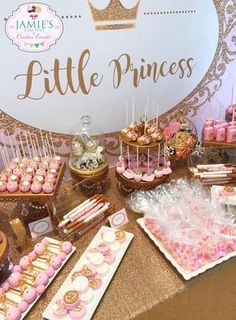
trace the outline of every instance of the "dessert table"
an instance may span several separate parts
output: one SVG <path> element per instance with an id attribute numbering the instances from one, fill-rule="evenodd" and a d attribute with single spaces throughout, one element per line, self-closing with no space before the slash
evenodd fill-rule
<path id="1" fill-rule="evenodd" d="M 167 320 L 232 320 L 236 319 L 236 307 L 235 303 L 236 285 L 236 259 L 234 258 L 188 281 L 183 279 L 161 253 L 136 222 L 140 215 L 127 209 L 129 223 L 122 228 L 134 234 L 134 238 L 124 258 L 94 315 L 94 320 L 126 320 L 130 319 Z M 68 274 L 87 247 L 101 226 L 100 224 L 74 243 L 77 250 L 27 317 L 28 320 L 42 319 L 41 315 L 63 282 Z M 107 199 L 115 204 L 116 211 L 126 206 L 126 198 L 118 189 L 114 169 L 109 172 L 108 178 L 110 186 L 106 194 Z M 171 176 L 172 180 L 187 175 L 187 169 L 178 169 Z M 71 202 L 81 194 L 77 191 L 68 192 Z M 22 255 L 12 249 L 11 255 L 16 263 Z M 66 187 L 64 187 L 63 196 L 67 193 Z M 56 238 L 53 234 L 47 235 Z M 3 221 L 8 219 L 4 216 Z M 31 250 L 28 248 L 26 254 Z M 30 246 L 33 247 L 33 241 Z"/>

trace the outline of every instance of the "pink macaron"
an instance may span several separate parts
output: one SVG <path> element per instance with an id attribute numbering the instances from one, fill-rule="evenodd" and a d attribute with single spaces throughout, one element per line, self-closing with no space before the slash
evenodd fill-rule
<path id="1" fill-rule="evenodd" d="M 22 315 L 22 313 L 19 308 L 15 307 L 11 307 L 11 309 L 10 307 L 6 313 L 6 320 L 20 320 Z"/>
<path id="2" fill-rule="evenodd" d="M 80 302 L 80 303 L 75 309 L 70 311 L 69 314 L 71 319 L 74 320 L 81 320 L 85 318 L 87 312 L 86 305 L 82 302 Z"/>
<path id="3" fill-rule="evenodd" d="M 29 304 L 30 304 L 36 300 L 37 296 L 37 292 L 35 288 L 31 287 L 32 288 L 27 288 L 24 292 L 23 297 L 24 301 L 25 301 Z"/>

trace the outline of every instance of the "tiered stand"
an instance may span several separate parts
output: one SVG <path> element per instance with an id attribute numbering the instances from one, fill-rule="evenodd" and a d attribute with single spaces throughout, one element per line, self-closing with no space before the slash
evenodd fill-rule
<path id="1" fill-rule="evenodd" d="M 119 182 L 119 188 L 127 193 L 133 192 L 135 190 L 150 190 L 163 183 L 168 179 L 169 175 L 164 175 L 164 176 L 160 178 L 156 178 L 152 181 L 148 182 L 144 181 L 138 182 L 133 179 L 128 179 L 122 175 L 116 173 L 117 178 Z M 147 153 L 149 148 L 151 154 L 154 150 L 158 150 L 158 147 L 161 142 L 151 143 L 148 145 L 141 145 L 136 142 L 130 142 L 125 139 L 125 138 L 121 137 L 121 138 L 123 145 L 128 146 L 129 148 L 131 155 L 133 151 L 136 152 L 138 146 L 139 153 Z"/>

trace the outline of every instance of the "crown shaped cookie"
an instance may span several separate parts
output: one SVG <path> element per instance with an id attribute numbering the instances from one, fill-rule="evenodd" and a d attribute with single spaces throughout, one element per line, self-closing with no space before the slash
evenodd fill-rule
<path id="1" fill-rule="evenodd" d="M 140 3 L 140 0 L 137 3 L 134 7 L 129 9 L 125 8 L 119 0 L 111 0 L 109 4 L 105 9 L 101 10 L 98 9 L 88 0 L 94 22 L 96 30 L 100 31 L 103 30 L 107 30 L 126 29 L 135 28 L 138 11 Z"/>

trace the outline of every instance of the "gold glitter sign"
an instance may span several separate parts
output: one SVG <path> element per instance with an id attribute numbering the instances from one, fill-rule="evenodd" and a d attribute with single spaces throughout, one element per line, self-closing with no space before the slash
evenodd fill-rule
<path id="1" fill-rule="evenodd" d="M 19 5 L 19 1 L 13 0 L 5 3 L 0 13 L 1 28 L 0 37 L 2 52 L 0 62 L 0 85 L 2 93 L 0 97 L 0 117 L 2 129 L 9 125 L 12 132 L 21 126 L 30 131 L 39 129 L 51 130 L 61 138 L 61 134 L 70 134 L 82 115 L 87 114 L 93 117 L 104 132 L 118 131 L 125 126 L 125 103 L 127 99 L 130 112 L 133 95 L 135 99 L 135 116 L 137 121 L 143 114 L 148 95 L 159 107 L 160 121 L 167 122 L 170 114 L 181 108 L 186 114 L 190 112 L 194 115 L 212 98 L 222 85 L 222 78 L 233 51 L 233 18 L 235 13 L 232 1 L 208 0 L 192 2 L 188 0 L 177 1 L 147 0 L 97 0 L 75 1 L 71 3 L 59 2 L 54 9 L 64 25 L 63 37 L 52 46 L 50 50 L 43 52 L 22 52 L 8 40 L 5 30 L 8 18 Z M 153 115 L 150 109 L 149 118 Z"/>
<path id="2" fill-rule="evenodd" d="M 89 4 L 95 25 L 96 30 L 101 31 L 107 30 L 124 29 L 135 28 L 140 2 L 140 0 L 137 3 L 133 8 L 129 9 L 125 8 L 119 0 L 111 0 L 109 4 L 104 10 L 97 9 L 89 0 Z"/>

